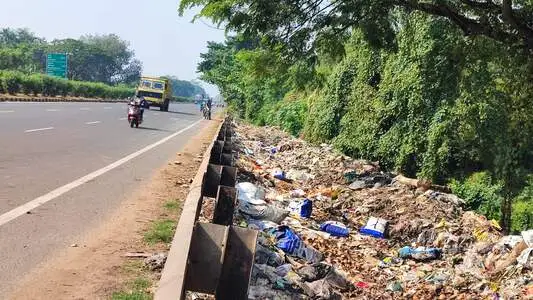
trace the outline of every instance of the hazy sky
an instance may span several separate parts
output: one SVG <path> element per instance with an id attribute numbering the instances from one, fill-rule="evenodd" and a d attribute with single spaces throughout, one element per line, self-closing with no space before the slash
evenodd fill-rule
<path id="1" fill-rule="evenodd" d="M 73 0 L 2 0 L 0 12 L 0 27 L 19 27 L 28 28 L 39 36 L 48 40 L 71 37 L 76 38 L 85 34 L 98 34 L 115 33 L 130 43 L 137 56 L 143 63 L 145 74 L 154 75 L 174 75 L 182 79 L 189 80 L 197 78 L 196 67 L 200 59 L 199 55 L 206 51 L 206 41 L 223 41 L 225 31 L 214 29 L 199 20 L 192 24 L 192 13 L 180 18 L 177 11 L 179 0 L 157 0 L 153 1 L 127 0 L 91 0 L 87 1 Z M 215 86 L 203 85 L 213 97 L 217 92 Z"/>

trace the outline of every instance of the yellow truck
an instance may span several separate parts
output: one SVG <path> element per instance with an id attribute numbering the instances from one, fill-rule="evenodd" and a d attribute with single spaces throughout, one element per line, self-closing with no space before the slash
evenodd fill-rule
<path id="1" fill-rule="evenodd" d="M 168 111 L 170 100 L 172 97 L 172 91 L 169 79 L 154 77 L 142 76 L 139 85 L 136 90 L 137 97 L 143 97 L 147 101 L 149 106 L 159 107 L 161 111 Z"/>

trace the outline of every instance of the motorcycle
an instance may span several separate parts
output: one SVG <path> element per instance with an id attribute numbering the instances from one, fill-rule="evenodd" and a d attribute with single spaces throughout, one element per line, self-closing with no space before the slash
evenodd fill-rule
<path id="1" fill-rule="evenodd" d="M 141 113 L 141 108 L 139 105 L 131 104 L 131 102 L 128 106 L 128 124 L 129 122 L 131 128 L 136 127 L 137 129 L 141 123 L 142 125 L 143 119 Z"/>

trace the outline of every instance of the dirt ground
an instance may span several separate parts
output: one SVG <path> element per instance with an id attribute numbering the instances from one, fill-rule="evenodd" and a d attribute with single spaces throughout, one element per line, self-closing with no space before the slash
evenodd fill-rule
<path id="1" fill-rule="evenodd" d="M 82 244 L 66 249 L 54 258 L 35 270 L 22 280 L 9 299 L 109 299 L 113 293 L 124 288 L 127 282 L 133 279 L 135 272 L 124 272 L 125 267 L 133 259 L 123 256 L 129 252 L 156 252 L 167 246 L 163 245 L 149 246 L 143 240 L 143 235 L 149 228 L 153 220 L 171 217 L 163 206 L 168 200 L 175 199 L 181 201 L 185 199 L 188 192 L 188 183 L 194 176 L 200 163 L 199 158 L 212 140 L 218 126 L 219 122 L 212 122 L 196 136 L 165 166 L 156 172 L 155 179 L 151 180 L 128 200 L 102 224 L 87 235 Z"/>

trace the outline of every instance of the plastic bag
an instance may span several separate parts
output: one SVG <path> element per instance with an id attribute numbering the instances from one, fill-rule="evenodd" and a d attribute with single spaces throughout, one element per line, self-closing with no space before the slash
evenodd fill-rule
<path id="1" fill-rule="evenodd" d="M 322 260 L 322 256 L 320 252 L 309 246 L 305 245 L 299 236 L 291 229 L 287 226 L 280 226 L 272 232 L 276 239 L 276 245 L 287 254 L 304 259 L 310 263 L 316 263 Z"/>
<path id="2" fill-rule="evenodd" d="M 236 188 L 238 192 L 238 200 L 244 202 L 251 203 L 249 204 L 259 205 L 266 204 L 265 200 L 265 190 L 249 182 L 244 182 L 236 184 Z"/>
<path id="3" fill-rule="evenodd" d="M 241 202 L 239 208 L 242 213 L 254 219 L 261 220 L 267 220 L 279 224 L 288 216 L 289 212 L 283 209 L 270 205 L 255 205 L 245 202 Z"/>

